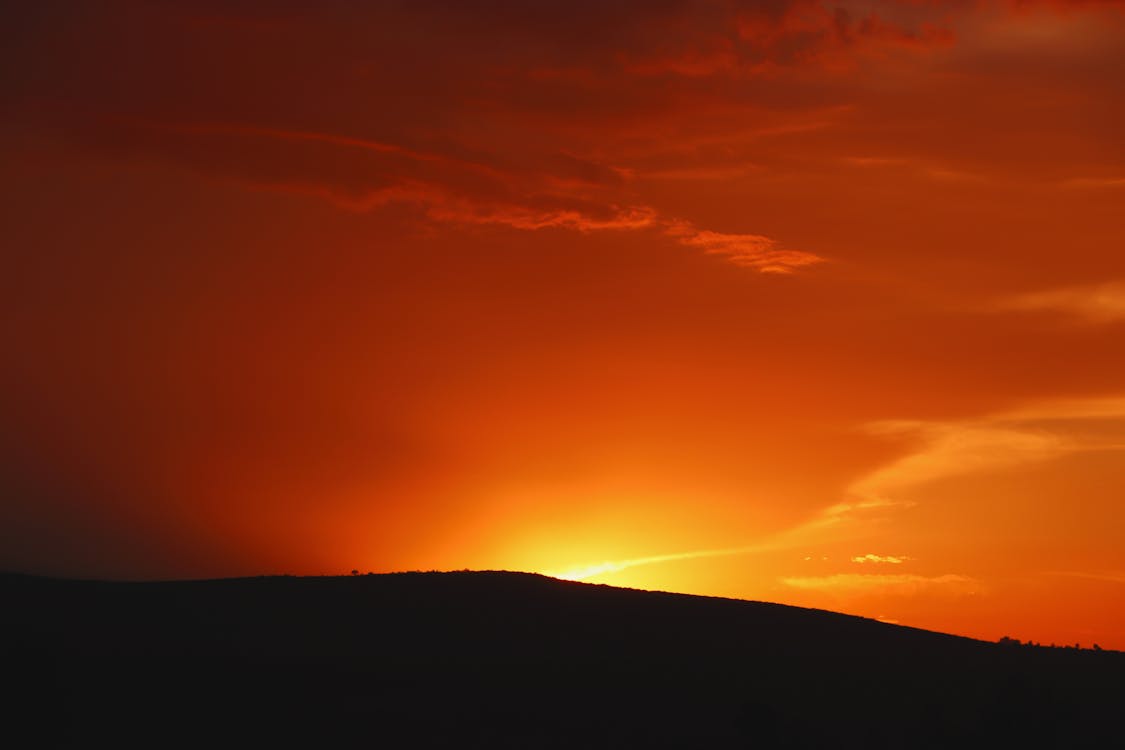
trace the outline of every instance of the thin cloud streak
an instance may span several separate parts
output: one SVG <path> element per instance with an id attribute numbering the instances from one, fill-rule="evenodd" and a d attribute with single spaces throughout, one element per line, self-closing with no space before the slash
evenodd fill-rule
<path id="1" fill-rule="evenodd" d="M 882 556 L 874 554 L 868 554 L 860 556 L 855 556 L 851 558 L 852 562 L 861 564 L 870 563 L 878 563 L 901 564 L 913 558 L 906 556 Z"/>
<path id="2" fill-rule="evenodd" d="M 1112 583 L 1125 584 L 1125 571 L 1048 571 L 1046 575 L 1069 577 L 1100 581 Z"/>
<path id="3" fill-rule="evenodd" d="M 915 440 L 917 446 L 912 452 L 864 476 L 849 487 L 847 493 L 854 501 L 841 503 L 828 509 L 875 508 L 903 505 L 911 501 L 895 497 L 918 486 L 949 477 L 992 471 L 1030 463 L 1042 462 L 1076 452 L 1122 450 L 1125 423 L 1119 435 L 1108 437 L 1096 433 L 1085 434 L 1071 426 L 1064 432 L 1053 423 L 1113 420 L 1125 420 L 1125 397 L 1108 397 L 1088 399 L 1048 400 L 1006 412 L 959 422 L 935 422 L 900 420 L 881 421 L 867 425 L 866 430 L 869 434 Z"/>
<path id="4" fill-rule="evenodd" d="M 936 576 L 925 576 L 913 574 L 863 574 L 846 573 L 817 577 L 784 577 L 779 580 L 792 588 L 851 592 L 877 592 L 895 595 L 914 595 L 928 590 L 939 589 L 955 593 L 967 594 L 976 593 L 980 588 L 980 582 L 971 577 L 958 574 L 947 574 Z"/>
<path id="5" fill-rule="evenodd" d="M 561 572 L 547 572 L 546 575 L 566 580 L 583 580 L 636 567 L 668 562 L 754 554 L 787 549 L 816 543 L 826 530 L 831 535 L 838 534 L 844 522 L 861 520 L 863 508 L 837 504 L 826 509 L 809 521 L 776 534 L 769 540 L 753 544 L 736 547 L 700 550 L 601 562 L 575 566 Z M 886 507 L 882 502 L 872 507 Z"/>
<path id="6" fill-rule="evenodd" d="M 1059 313 L 1092 324 L 1108 324 L 1125 320 L 1125 281 L 1118 280 L 1099 284 L 1058 288 L 1018 295 L 1000 300 L 999 305 L 1001 310 L 1030 312 L 1041 311 Z"/>
<path id="7" fill-rule="evenodd" d="M 1125 188 L 1125 177 L 1102 177 L 1100 178 L 1073 178 L 1065 180 L 1061 184 L 1064 188 L 1077 189 L 1102 189 Z"/>
<path id="8" fill-rule="evenodd" d="M 764 273 L 790 273 L 799 268 L 821 262 L 823 258 L 803 251 L 784 249 L 774 240 L 766 236 L 747 234 L 731 234 L 698 229 L 685 222 L 673 221 L 665 232 L 678 239 L 681 244 L 702 249 L 706 253 L 725 257 L 736 265 L 753 268 Z"/>
<path id="9" fill-rule="evenodd" d="M 891 510 L 913 506 L 914 501 L 890 496 L 942 478 L 1047 460 L 1076 451 L 1125 450 L 1125 444 L 1117 441 L 1058 434 L 1050 429 L 1052 421 L 1096 419 L 1125 419 L 1125 398 L 1114 398 L 1047 401 L 978 420 L 950 423 L 899 420 L 878 422 L 866 427 L 873 434 L 920 439 L 922 444 L 915 451 L 871 473 L 851 485 L 846 492 L 849 499 L 829 505 L 809 521 L 773 536 L 769 541 L 738 547 L 700 550 L 586 564 L 546 574 L 569 580 L 583 580 L 632 568 L 668 562 L 761 553 L 838 538 L 848 530 L 871 521 Z M 977 584 L 972 578 L 952 575 L 929 578 L 908 574 L 888 575 L 842 573 L 829 577 L 784 579 L 785 584 L 798 588 L 860 589 L 881 586 L 905 588 L 936 584 Z M 850 558 L 854 564 L 901 564 L 913 558 L 903 555 L 864 555 Z"/>
<path id="10" fill-rule="evenodd" d="M 702 550 L 612 561 L 606 561 L 577 567 L 561 572 L 546 572 L 547 575 L 564 580 L 585 580 L 602 574 L 619 572 L 631 568 L 667 562 L 740 555 L 764 551 L 771 548 L 770 544 L 721 549 Z"/>
<path id="11" fill-rule="evenodd" d="M 173 158 L 188 158 L 213 164 L 216 169 L 231 170 L 230 159 L 243 162 L 230 175 L 250 187 L 320 195 L 349 210 L 372 210 L 394 202 L 418 204 L 433 221 L 458 224 L 499 225 L 519 230 L 566 229 L 582 232 L 655 230 L 683 245 L 763 273 L 786 274 L 825 261 L 813 253 L 783 247 L 776 239 L 757 234 L 720 232 L 702 228 L 685 219 L 663 216 L 652 206 L 622 204 L 614 181 L 592 179 L 589 174 L 611 173 L 621 181 L 629 171 L 609 169 L 575 158 L 555 159 L 546 167 L 505 168 L 482 161 L 472 161 L 383 141 L 331 133 L 279 129 L 240 123 L 146 121 L 124 118 L 106 118 L 106 122 L 146 134 L 146 147 Z M 365 151 L 373 161 L 366 165 L 347 160 L 347 151 Z M 298 150 L 315 146 L 339 151 L 327 159 Z M 267 149 L 253 157 L 239 144 L 248 138 Z M 578 177 L 557 174 L 552 168 L 570 168 Z"/>

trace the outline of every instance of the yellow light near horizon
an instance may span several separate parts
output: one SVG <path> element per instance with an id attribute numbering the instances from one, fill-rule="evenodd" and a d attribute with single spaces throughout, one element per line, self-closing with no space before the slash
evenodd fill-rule
<path id="1" fill-rule="evenodd" d="M 578 567 L 567 570 L 563 572 L 543 572 L 543 574 L 563 580 L 578 581 L 586 580 L 607 573 L 618 572 L 630 566 L 622 562 L 616 562 L 608 561 L 606 562 Z"/>

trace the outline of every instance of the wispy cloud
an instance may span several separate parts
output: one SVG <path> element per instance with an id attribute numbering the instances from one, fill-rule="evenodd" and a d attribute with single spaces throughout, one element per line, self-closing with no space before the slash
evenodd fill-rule
<path id="1" fill-rule="evenodd" d="M 979 182 L 987 179 L 985 174 L 962 169 L 957 169 L 927 158 L 895 156 L 891 157 L 869 156 L 846 156 L 841 158 L 841 162 L 847 166 L 864 169 L 895 170 L 899 173 L 942 182 Z"/>
<path id="2" fill-rule="evenodd" d="M 658 217 L 652 209 L 642 206 L 621 207 L 614 205 L 605 206 L 604 211 L 593 212 L 571 207 L 540 207 L 515 203 L 497 203 L 493 204 L 462 198 L 443 196 L 428 200 L 427 214 L 433 219 L 455 223 L 502 225 L 517 229 L 531 231 L 542 229 L 561 228 L 583 232 L 645 229 L 657 225 Z"/>
<path id="3" fill-rule="evenodd" d="M 371 210 L 393 203 L 417 204 L 432 221 L 456 224 L 497 225 L 525 231 L 563 229 L 584 232 L 653 230 L 685 246 L 727 259 L 730 263 L 765 273 L 788 273 L 824 261 L 813 253 L 784 247 L 779 241 L 762 235 L 713 231 L 681 218 L 664 216 L 653 207 L 632 201 L 626 186 L 631 171 L 559 153 L 514 164 L 495 156 L 476 152 L 472 158 L 434 148 L 422 148 L 383 140 L 325 132 L 271 128 L 242 123 L 178 122 L 111 117 L 102 119 L 108 138 L 124 150 L 169 159 L 257 188 L 320 195 L 349 210 Z"/>
<path id="4" fill-rule="evenodd" d="M 1029 422 L 1041 421 L 1046 422 L 1077 420 L 1125 420 L 1125 396 L 1116 395 L 1097 398 L 1063 398 L 1038 401 L 1006 412 L 999 417 L 1010 421 Z M 1115 447 L 1095 442 L 1087 444 L 1091 449 Z"/>
<path id="5" fill-rule="evenodd" d="M 847 494 L 872 502 L 894 503 L 892 496 L 897 492 L 942 478 L 1048 459 L 1071 449 L 1067 438 L 1033 426 L 1007 423 L 1003 418 L 961 422 L 887 421 L 868 425 L 868 431 L 874 434 L 911 439 L 919 445 L 914 451 L 872 472 L 851 485 Z"/>
<path id="6" fill-rule="evenodd" d="M 755 554 L 835 540 L 885 516 L 890 511 L 912 506 L 916 502 L 899 494 L 939 479 L 1047 460 L 1078 451 L 1125 450 L 1125 396 L 1096 399 L 1066 399 L 1042 401 L 999 414 L 959 422 L 884 421 L 865 426 L 870 433 L 912 440 L 914 450 L 852 483 L 846 490 L 846 499 L 827 506 L 811 519 L 754 544 L 729 548 L 700 550 L 581 564 L 548 575 L 573 580 L 582 580 L 637 567 L 676 561 Z M 843 573 L 829 576 L 785 578 L 782 582 L 797 588 L 831 588 L 841 590 L 885 589 L 896 592 L 914 592 L 927 587 L 976 588 L 979 582 L 962 575 L 927 577 L 910 574 L 865 574 Z M 850 557 L 852 563 L 870 565 L 899 565 L 914 559 L 906 555 L 882 555 L 871 553 Z M 1122 420 L 1122 436 L 1117 438 L 1101 429 L 1085 433 L 1074 425 L 1086 420 Z"/>
<path id="7" fill-rule="evenodd" d="M 1023 311 L 1044 311 L 1060 313 L 1088 323 L 1103 324 L 1125 320 L 1125 281 L 1118 280 L 1099 284 L 1064 287 L 1017 295 L 1000 300 L 999 307 L 1004 310 Z"/>
<path id="8" fill-rule="evenodd" d="M 684 221 L 673 221 L 668 224 L 666 232 L 685 245 L 702 249 L 706 253 L 725 257 L 735 264 L 768 273 L 789 273 L 799 268 L 821 262 L 822 258 L 811 253 L 781 247 L 777 241 L 765 236 L 750 234 L 732 234 L 699 229 Z"/>
<path id="9" fill-rule="evenodd" d="M 1125 188 L 1125 176 L 1118 177 L 1092 177 L 1072 178 L 1065 180 L 1061 183 L 1063 187 L 1075 189 L 1102 189 Z"/>
<path id="10" fill-rule="evenodd" d="M 899 507 L 908 507 L 914 503 L 909 501 L 897 500 L 884 497 L 854 497 L 854 484 L 850 491 L 853 496 L 848 500 L 835 503 L 823 509 L 818 518 L 813 523 L 821 525 L 830 525 L 844 520 L 856 518 L 868 513 Z"/>
<path id="11" fill-rule="evenodd" d="M 794 588 L 859 593 L 876 592 L 885 594 L 912 595 L 936 589 L 963 594 L 975 593 L 980 590 L 980 582 L 968 576 L 956 574 L 947 574 L 936 576 L 926 576 L 911 574 L 864 574 L 845 573 L 815 577 L 784 577 L 779 580 L 784 584 Z"/>
<path id="12" fill-rule="evenodd" d="M 827 526 L 819 516 L 811 521 L 783 531 L 756 543 L 734 547 L 707 549 L 616 560 L 608 560 L 592 563 L 584 563 L 559 571 L 544 572 L 546 575 L 569 580 L 582 580 L 637 567 L 669 562 L 756 554 L 796 547 L 810 542 L 815 533 Z"/>
<path id="13" fill-rule="evenodd" d="M 892 507 L 909 501 L 901 498 L 901 493 L 943 478 L 997 470 L 1024 464 L 1045 461 L 1075 452 L 1125 449 L 1125 422 L 1119 433 L 1093 428 L 1094 424 L 1109 420 L 1125 420 L 1125 397 L 1046 400 L 1008 411 L 975 419 L 951 422 L 894 420 L 868 424 L 865 429 L 872 434 L 909 440 L 915 445 L 909 453 L 873 471 L 851 484 L 846 492 L 850 500 L 830 507 L 826 512 L 846 512 L 863 507 Z M 1083 430 L 1082 422 L 1090 422 L 1091 429 Z"/>
<path id="14" fill-rule="evenodd" d="M 861 564 L 868 563 L 878 563 L 901 564 L 913 558 L 906 556 L 882 556 L 874 554 L 868 554 L 860 556 L 855 556 L 851 558 L 852 562 Z"/>
<path id="15" fill-rule="evenodd" d="M 815 543 L 824 532 L 835 533 L 843 522 L 856 520 L 863 509 L 840 505 L 836 505 L 806 522 L 785 530 L 757 543 L 734 547 L 698 550 L 581 564 L 559 571 L 545 571 L 546 575 L 567 580 L 583 580 L 632 568 L 662 563 L 699 559 L 748 555 L 793 548 Z M 906 560 L 911 558 L 878 558 L 885 562 Z M 878 503 L 871 507 L 886 507 L 885 503 Z"/>
<path id="16" fill-rule="evenodd" d="M 562 571 L 544 573 L 547 575 L 565 580 L 584 580 L 605 574 L 618 572 L 631 568 L 668 562 L 739 555 L 762 551 L 769 548 L 769 545 L 752 545 L 741 547 L 692 551 L 602 562 L 582 565 Z"/>
<path id="17" fill-rule="evenodd" d="M 1048 575 L 1078 578 L 1121 584 L 1125 584 L 1125 571 L 1048 571 Z"/>

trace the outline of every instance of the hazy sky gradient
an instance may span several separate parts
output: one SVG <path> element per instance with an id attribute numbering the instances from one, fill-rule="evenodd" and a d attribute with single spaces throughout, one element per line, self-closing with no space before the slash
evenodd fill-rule
<path id="1" fill-rule="evenodd" d="M 145 578 L 446 568 L 508 568 L 580 575 L 599 582 L 819 606 L 962 634 L 1125 647 L 1125 96 L 1125 3 L 929 0 L 889 2 L 246 2 L 28 3 L 4 8 L 0 54 L 4 362 L 0 377 L 0 567 L 71 576 Z"/>

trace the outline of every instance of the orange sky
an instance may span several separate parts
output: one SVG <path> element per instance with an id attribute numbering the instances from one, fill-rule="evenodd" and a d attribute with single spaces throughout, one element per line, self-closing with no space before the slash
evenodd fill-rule
<path id="1" fill-rule="evenodd" d="M 598 582 L 811 605 L 974 636 L 1125 648 L 1125 69 L 1125 4 L 1117 2 L 906 0 L 895 2 L 553 2 L 245 3 L 9 4 L 2 13 L 3 367 L 0 373 L 0 568 L 76 576 L 134 578 L 500 567 L 572 575 Z"/>

